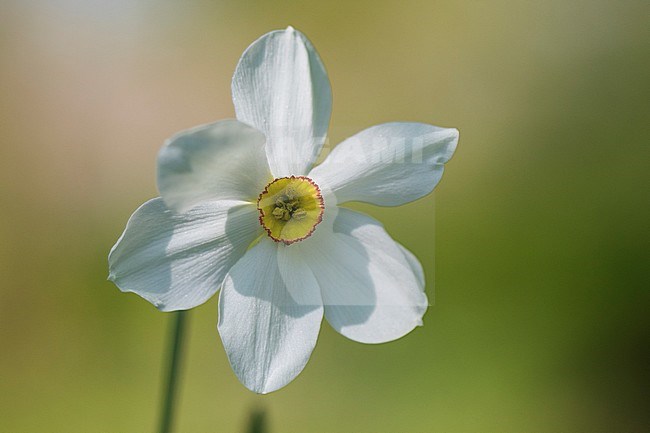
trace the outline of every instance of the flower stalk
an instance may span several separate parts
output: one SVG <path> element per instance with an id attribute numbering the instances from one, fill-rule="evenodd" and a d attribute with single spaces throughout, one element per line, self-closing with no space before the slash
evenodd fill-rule
<path id="1" fill-rule="evenodd" d="M 173 314 L 173 322 L 170 328 L 169 348 L 167 366 L 167 375 L 160 416 L 160 433 L 171 433 L 172 429 L 174 411 L 181 367 L 183 343 L 183 338 L 185 331 L 187 319 L 187 311 L 178 311 Z"/>

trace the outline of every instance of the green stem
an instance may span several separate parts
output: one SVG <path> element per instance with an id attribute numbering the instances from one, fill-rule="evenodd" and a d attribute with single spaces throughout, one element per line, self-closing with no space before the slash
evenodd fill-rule
<path id="1" fill-rule="evenodd" d="M 180 371 L 182 356 L 181 356 L 187 311 L 179 311 L 174 313 L 174 321 L 170 329 L 169 351 L 168 358 L 168 373 L 166 387 L 166 391 L 163 397 L 162 408 L 160 419 L 160 433 L 170 433 L 172 429 L 173 415 L 176 391 L 178 384 L 178 378 Z"/>

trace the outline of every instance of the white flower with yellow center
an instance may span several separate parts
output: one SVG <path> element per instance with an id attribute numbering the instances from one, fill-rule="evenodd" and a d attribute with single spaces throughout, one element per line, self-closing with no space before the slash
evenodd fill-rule
<path id="1" fill-rule="evenodd" d="M 387 234 L 380 223 L 367 215 L 338 206 L 344 202 L 361 201 L 383 206 L 398 206 L 429 194 L 443 175 L 443 164 L 451 158 L 458 140 L 458 130 L 417 123 L 386 123 L 369 128 L 337 145 L 320 166 L 312 167 L 324 143 L 331 113 L 331 91 L 326 71 L 316 51 L 304 35 L 290 27 L 263 35 L 244 52 L 234 73 L 232 89 L 237 120 L 225 120 L 184 131 L 168 140 L 158 155 L 158 182 L 161 197 L 148 201 L 135 211 L 109 256 L 110 278 L 122 291 L 136 293 L 163 311 L 184 310 L 199 306 L 220 290 L 218 329 L 233 370 L 244 385 L 255 392 L 267 393 L 285 386 L 302 371 L 316 343 L 323 315 L 334 329 L 350 339 L 365 343 L 380 343 L 400 338 L 420 324 L 427 307 L 423 270 L 417 259 Z"/>

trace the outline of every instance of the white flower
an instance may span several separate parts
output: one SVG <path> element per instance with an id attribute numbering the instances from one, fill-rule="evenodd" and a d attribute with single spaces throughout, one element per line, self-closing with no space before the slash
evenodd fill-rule
<path id="1" fill-rule="evenodd" d="M 427 307 L 423 270 L 417 259 L 387 234 L 380 223 L 366 215 L 338 206 L 347 201 L 363 201 L 382 206 L 397 206 L 429 194 L 443 175 L 443 165 L 454 154 L 459 131 L 418 123 L 389 123 L 371 127 L 344 141 L 319 166 L 311 168 L 324 143 L 331 113 L 331 93 L 328 77 L 319 56 L 304 35 L 290 27 L 285 30 L 270 32 L 253 43 L 242 55 L 231 83 L 237 120 L 225 120 L 180 132 L 165 143 L 158 156 L 158 186 L 161 197 L 148 201 L 135 211 L 109 256 L 110 278 L 123 291 L 136 293 L 163 311 L 190 309 L 205 302 L 220 289 L 218 329 L 234 372 L 244 385 L 257 393 L 268 393 L 289 384 L 305 366 L 316 343 L 323 315 L 334 329 L 350 339 L 365 343 L 380 343 L 400 338 L 420 324 Z"/>

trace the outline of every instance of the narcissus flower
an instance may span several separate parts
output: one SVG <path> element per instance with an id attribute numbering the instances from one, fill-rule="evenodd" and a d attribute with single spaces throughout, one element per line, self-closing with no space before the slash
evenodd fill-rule
<path id="1" fill-rule="evenodd" d="M 334 329 L 350 339 L 365 343 L 380 343 L 400 338 L 419 325 L 428 305 L 422 268 L 415 256 L 391 238 L 379 222 L 366 215 L 338 205 L 356 200 L 383 206 L 398 206 L 429 194 L 443 175 L 443 164 L 451 158 L 458 140 L 458 130 L 417 123 L 388 123 L 371 127 L 337 145 L 320 166 L 312 167 L 324 143 L 331 113 L 331 91 L 326 71 L 316 51 L 304 35 L 290 27 L 263 35 L 244 52 L 234 73 L 232 91 L 237 120 L 225 120 L 183 131 L 168 140 L 159 153 L 157 183 L 161 197 L 148 201 L 135 211 L 109 256 L 110 278 L 122 291 L 136 293 L 163 311 L 191 309 L 203 303 L 220 290 L 218 329 L 233 370 L 244 385 L 257 393 L 267 393 L 285 386 L 303 370 L 316 343 L 323 315 Z"/>

